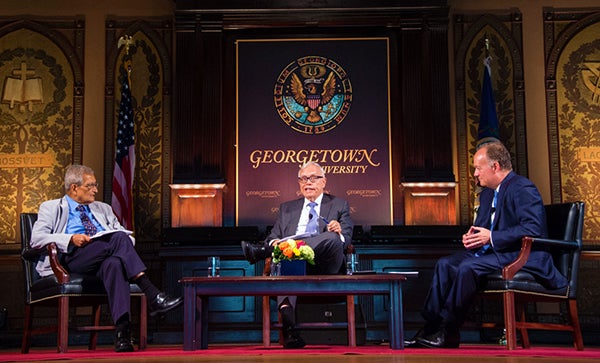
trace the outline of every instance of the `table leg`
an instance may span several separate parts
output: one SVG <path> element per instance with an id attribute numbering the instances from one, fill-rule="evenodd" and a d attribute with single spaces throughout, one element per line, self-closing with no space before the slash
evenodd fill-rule
<path id="1" fill-rule="evenodd" d="M 196 321 L 196 300 L 195 287 L 191 284 L 183 284 L 184 294 L 184 300 L 183 331 L 183 350 L 187 351 L 196 350 L 196 331 L 195 327 Z"/>
<path id="2" fill-rule="evenodd" d="M 389 326 L 390 332 L 390 349 L 404 349 L 403 318 L 402 293 L 400 281 L 390 281 L 390 322 Z"/>
<path id="3" fill-rule="evenodd" d="M 198 296 L 196 304 L 198 317 L 195 328 L 196 330 L 196 349 L 208 349 L 208 322 L 209 300 L 209 296 Z"/>
<path id="4" fill-rule="evenodd" d="M 268 296 L 262 296 L 262 331 L 263 347 L 270 347 L 270 333 L 271 335 L 270 326 L 271 325 L 270 318 L 270 300 Z"/>
<path id="5" fill-rule="evenodd" d="M 347 295 L 347 300 L 346 304 L 347 306 L 348 340 L 348 345 L 351 347 L 356 347 L 356 331 L 355 312 L 354 295 Z"/>

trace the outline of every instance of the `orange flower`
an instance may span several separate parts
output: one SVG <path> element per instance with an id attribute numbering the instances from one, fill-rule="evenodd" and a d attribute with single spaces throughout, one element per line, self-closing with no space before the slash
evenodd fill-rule
<path id="1" fill-rule="evenodd" d="M 291 259 L 294 254 L 294 249 L 292 248 L 286 248 L 282 250 L 283 254 L 287 257 Z"/>

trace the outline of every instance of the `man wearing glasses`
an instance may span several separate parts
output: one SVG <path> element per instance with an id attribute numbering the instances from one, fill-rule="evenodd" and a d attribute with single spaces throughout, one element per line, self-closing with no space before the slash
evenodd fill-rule
<path id="1" fill-rule="evenodd" d="M 273 246 L 286 236 L 308 233 L 310 237 L 302 238 L 315 252 L 315 265 L 307 265 L 307 274 L 338 274 L 344 267 L 345 256 L 344 251 L 346 246 L 352 242 L 353 223 L 347 201 L 328 194 L 323 193 L 327 181 L 324 171 L 320 165 L 315 162 L 308 162 L 301 167 L 298 174 L 298 182 L 302 198 L 286 202 L 280 205 L 278 217 L 268 237 L 263 245 L 253 245 L 242 241 L 242 249 L 247 260 L 251 263 L 272 256 Z M 278 306 L 282 319 L 285 348 L 301 348 L 306 344 L 294 328 L 295 322 L 295 296 L 279 296 L 278 301 Z"/>
<path id="2" fill-rule="evenodd" d="M 38 218 L 33 227 L 31 239 L 31 248 L 41 249 L 50 243 L 55 242 L 61 255 L 61 261 L 70 273 L 95 274 L 103 281 L 108 297 L 111 313 L 116 329 L 115 352 L 128 352 L 134 350 L 131 340 L 130 325 L 130 282 L 137 283 L 148 298 L 148 309 L 151 316 L 169 311 L 182 303 L 182 298 L 171 298 L 152 284 L 145 273 L 146 267 L 134 248 L 135 241 L 131 235 L 118 221 L 110 205 L 95 200 L 95 195 L 98 191 L 98 184 L 92 169 L 82 165 L 72 165 L 66 171 L 64 183 L 66 194 L 63 198 L 43 202 L 39 209 Z M 42 277 L 52 274 L 48 256 L 38 262 L 36 269 Z"/>

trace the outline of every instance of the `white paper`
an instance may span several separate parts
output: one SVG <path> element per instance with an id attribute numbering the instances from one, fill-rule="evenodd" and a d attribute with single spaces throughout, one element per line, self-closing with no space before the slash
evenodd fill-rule
<path id="1" fill-rule="evenodd" d="M 129 235 L 133 234 L 133 232 L 129 230 L 104 230 L 106 231 L 102 231 L 98 232 L 92 236 L 91 237 L 92 240 L 97 238 L 117 232 L 123 232 Z"/>

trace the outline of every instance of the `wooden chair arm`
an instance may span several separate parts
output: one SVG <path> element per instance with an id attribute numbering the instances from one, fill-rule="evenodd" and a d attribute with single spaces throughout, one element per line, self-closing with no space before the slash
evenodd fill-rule
<path id="1" fill-rule="evenodd" d="M 527 261 L 530 254 L 533 241 L 533 237 L 526 236 L 522 238 L 522 244 L 520 252 L 517 258 L 511 263 L 506 266 L 502 269 L 502 276 L 504 280 L 511 280 L 520 269 L 524 266 Z"/>
<path id="2" fill-rule="evenodd" d="M 59 284 L 64 284 L 70 282 L 70 276 L 69 274 L 59 261 L 58 256 L 58 248 L 56 243 L 51 243 L 47 245 L 48 253 L 52 270 Z"/>

